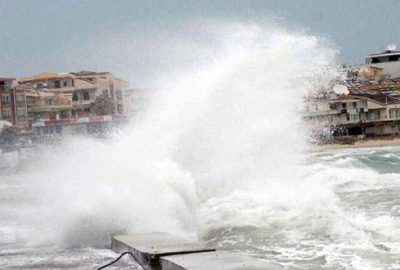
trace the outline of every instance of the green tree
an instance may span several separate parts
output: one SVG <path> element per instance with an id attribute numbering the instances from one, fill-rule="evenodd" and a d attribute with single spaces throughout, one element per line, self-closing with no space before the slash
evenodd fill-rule
<path id="1" fill-rule="evenodd" d="M 103 95 L 98 96 L 95 101 L 93 105 L 93 110 L 96 114 L 101 115 L 110 115 L 114 113 L 115 105 L 115 104 L 112 98 L 105 94 L 101 94 Z"/>

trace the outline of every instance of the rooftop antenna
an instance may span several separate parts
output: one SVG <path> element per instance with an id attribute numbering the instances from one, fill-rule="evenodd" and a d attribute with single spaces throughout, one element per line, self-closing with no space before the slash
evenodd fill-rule
<path id="1" fill-rule="evenodd" d="M 387 50 L 390 51 L 395 51 L 397 47 L 396 44 L 392 43 L 391 43 L 387 45 Z"/>

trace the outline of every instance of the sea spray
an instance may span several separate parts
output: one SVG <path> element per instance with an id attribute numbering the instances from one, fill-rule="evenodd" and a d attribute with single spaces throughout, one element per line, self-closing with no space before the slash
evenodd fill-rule
<path id="1" fill-rule="evenodd" d="M 335 51 L 323 45 L 315 36 L 288 32 L 282 28 L 240 24 L 217 26 L 219 37 L 215 46 L 199 66 L 191 66 L 184 72 L 160 81 L 145 113 L 134 119 L 132 125 L 107 143 L 85 138 L 70 138 L 45 157 L 35 170 L 26 175 L 26 180 L 33 184 L 32 208 L 19 214 L 21 222 L 25 222 L 32 243 L 90 246 L 108 244 L 109 235 L 118 232 L 138 232 L 165 231 L 187 237 L 208 237 L 208 232 L 223 228 L 234 228 L 238 226 L 273 226 L 269 216 L 288 215 L 294 217 L 309 212 L 315 213 L 309 218 L 318 217 L 321 205 L 330 204 L 335 208 L 335 197 L 331 191 L 304 179 L 307 174 L 303 165 L 307 133 L 300 114 L 304 94 L 325 86 L 337 75 L 334 65 Z M 289 220 L 282 216 L 282 222 Z"/>

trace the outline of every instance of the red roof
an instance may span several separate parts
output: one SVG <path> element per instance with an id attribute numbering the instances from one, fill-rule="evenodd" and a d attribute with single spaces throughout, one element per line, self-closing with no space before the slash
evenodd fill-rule
<path id="1" fill-rule="evenodd" d="M 15 78 L 11 78 L 3 77 L 0 76 L 0 81 L 6 81 L 15 80 Z"/>

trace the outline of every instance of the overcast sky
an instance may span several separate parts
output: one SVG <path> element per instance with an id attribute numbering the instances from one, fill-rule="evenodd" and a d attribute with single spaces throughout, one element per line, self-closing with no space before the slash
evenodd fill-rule
<path id="1" fill-rule="evenodd" d="M 179 53 L 182 36 L 190 37 L 191 46 L 207 45 L 207 38 L 197 38 L 196 27 L 192 28 L 193 22 L 234 21 L 261 23 L 272 21 L 291 31 L 302 31 L 319 36 L 335 45 L 340 53 L 341 60 L 349 63 L 362 61 L 366 54 L 383 50 L 388 43 L 396 43 L 400 45 L 400 1 L 388 0 L 346 0 L 338 1 L 308 0 L 277 0 L 273 1 L 243 0 L 164 0 L 160 1 L 144 0 L 99 0 L 89 1 L 67 0 L 0 0 L 0 76 L 26 76 L 43 71 L 53 71 L 62 72 L 84 70 L 109 70 L 135 84 L 151 79 L 151 71 L 168 67 L 166 53 L 179 62 Z"/>

